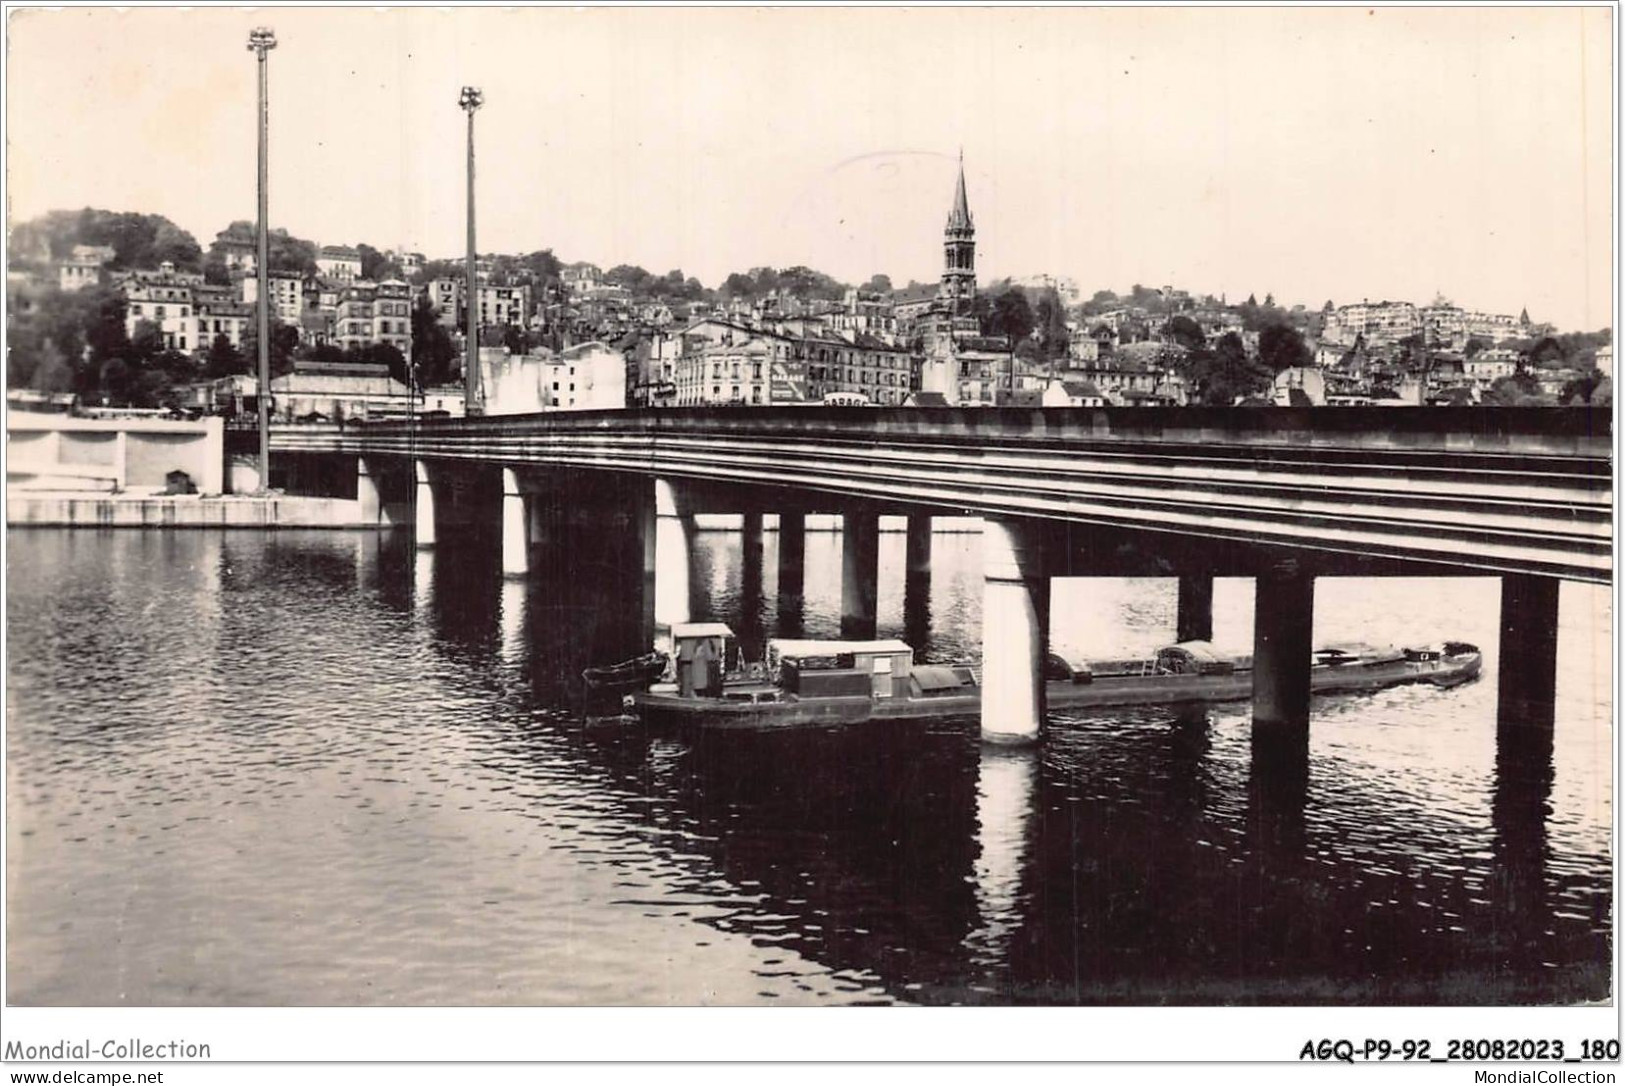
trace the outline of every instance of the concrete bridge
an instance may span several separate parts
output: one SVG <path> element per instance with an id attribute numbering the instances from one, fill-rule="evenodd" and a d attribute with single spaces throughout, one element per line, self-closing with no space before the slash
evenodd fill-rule
<path id="1" fill-rule="evenodd" d="M 804 514 L 835 511 L 843 517 L 843 626 L 851 637 L 873 634 L 876 593 L 880 513 L 909 515 L 908 577 L 929 576 L 930 516 L 945 513 L 985 517 L 983 733 L 989 740 L 1033 740 L 1045 715 L 1042 666 L 1047 644 L 1049 580 L 1053 576 L 1156 575 L 1180 578 L 1180 637 L 1209 636 L 1213 576 L 1253 576 L 1258 586 L 1253 670 L 1255 735 L 1285 736 L 1287 749 L 1306 748 L 1314 578 L 1326 575 L 1498 575 L 1502 578 L 1501 727 L 1549 746 L 1556 667 L 1557 587 L 1562 579 L 1607 583 L 1612 565 L 1612 440 L 1609 414 L 1589 409 L 736 409 L 568 413 L 358 426 L 289 426 L 273 430 L 271 447 L 284 472 L 353 477 L 356 493 L 386 520 L 411 502 L 419 546 L 435 545 L 439 508 L 476 483 L 493 491 L 500 476 L 504 571 L 522 577 L 550 508 L 589 501 L 609 511 L 631 543 L 626 560 L 642 567 L 627 587 L 639 615 L 627 648 L 649 645 L 657 622 L 681 620 L 687 592 L 655 581 L 681 568 L 694 513 L 743 512 L 747 562 L 765 511 L 780 515 L 781 591 L 799 592 Z"/>

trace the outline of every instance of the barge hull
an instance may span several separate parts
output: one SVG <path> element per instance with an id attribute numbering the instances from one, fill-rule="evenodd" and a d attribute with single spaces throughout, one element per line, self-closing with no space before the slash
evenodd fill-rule
<path id="1" fill-rule="evenodd" d="M 651 723 L 695 723 L 711 728 L 763 729 L 847 724 L 873 720 L 940 718 L 975 715 L 980 711 L 980 690 L 917 698 L 832 697 L 790 701 L 756 702 L 685 698 L 672 694 L 644 692 L 631 695 L 636 709 Z M 1242 672 L 1219 676 L 1123 676 L 1100 678 L 1090 683 L 1048 682 L 1045 688 L 1050 709 L 1101 708 L 1158 705 L 1209 704 L 1251 700 L 1251 673 Z M 1431 668 L 1408 662 L 1363 666 L 1316 667 L 1311 672 L 1312 694 L 1367 693 L 1399 685 L 1428 684 L 1448 688 L 1473 680 L 1480 673 L 1481 659 L 1477 655 Z"/>

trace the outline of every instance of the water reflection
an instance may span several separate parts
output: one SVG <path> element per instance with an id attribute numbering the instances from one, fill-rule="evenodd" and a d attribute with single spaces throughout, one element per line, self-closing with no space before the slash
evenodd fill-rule
<path id="1" fill-rule="evenodd" d="M 979 923 L 965 941 L 973 962 L 1002 976 L 1004 982 L 991 990 L 1009 994 L 1011 987 L 1007 972 L 1011 943 L 1021 924 L 1024 910 L 1023 881 L 1027 866 L 1039 755 L 1029 748 L 983 745 L 979 759 L 976 799 L 976 857 L 974 879 Z"/>
<path id="2" fill-rule="evenodd" d="M 399 1003 L 927 1002 L 1544 1002 L 1607 998 L 1612 901 L 1607 797 L 1583 774 L 1607 745 L 1607 707 L 1567 701 L 1543 750 L 1496 746 L 1489 684 L 1319 701 L 1308 744 L 1258 745 L 1243 709 L 1055 714 L 1041 750 L 987 750 L 969 720 L 770 734 L 664 732 L 580 714 L 571 681 L 594 656 L 611 560 L 566 531 L 538 549 L 530 579 L 504 582 L 492 541 L 452 530 L 434 551 L 414 553 L 408 535 L 14 533 L 8 735 L 14 783 L 8 821 L 11 999 L 27 1003 L 106 1003 L 110 968 L 130 1002 Z M 921 635 L 926 658 L 963 658 L 976 632 L 976 537 L 937 536 L 924 631 L 912 625 L 901 533 L 882 533 L 881 576 L 906 582 L 880 595 L 880 633 Z M 775 532 L 753 559 L 732 532 L 696 532 L 694 616 L 783 630 Z M 1088 602 L 1056 611 L 1064 639 L 1139 644 L 1168 636 L 1173 584 L 1069 585 Z M 1420 591 L 1371 583 L 1319 594 L 1331 614 L 1373 640 Z M 827 637 L 838 623 L 839 535 L 807 532 L 805 623 Z M 1470 640 L 1496 621 L 1471 584 L 1399 619 L 1410 629 L 1433 621 Z M 129 847 L 164 850 L 156 882 L 130 875 Z M 1240 624 L 1222 583 L 1215 594 L 1217 635 Z"/>

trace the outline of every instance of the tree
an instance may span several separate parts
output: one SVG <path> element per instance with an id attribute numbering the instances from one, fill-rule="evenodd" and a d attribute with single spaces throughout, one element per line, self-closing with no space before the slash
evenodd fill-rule
<path id="1" fill-rule="evenodd" d="M 1488 406 L 1542 406 L 1550 402 L 1542 395 L 1539 384 L 1532 374 L 1525 371 L 1511 376 L 1497 379 L 1482 397 L 1481 403 Z"/>
<path id="2" fill-rule="evenodd" d="M 1229 406 L 1243 397 L 1259 393 L 1268 387 L 1270 375 L 1263 370 L 1261 364 L 1247 358 L 1244 345 L 1237 333 L 1229 332 L 1221 336 L 1210 349 L 1201 349 L 1188 355 L 1183 365 L 1185 375 L 1194 387 L 1201 402 L 1208 405 Z"/>
<path id="3" fill-rule="evenodd" d="M 755 296 L 757 289 L 756 282 L 751 276 L 736 272 L 728 275 L 720 288 L 725 297 L 741 297 L 750 298 Z"/>
<path id="4" fill-rule="evenodd" d="M 525 329 L 509 324 L 502 326 L 501 331 L 504 346 L 512 353 L 522 355 L 528 353 L 533 346 L 539 345 L 539 339 L 534 341 L 531 335 Z"/>
<path id="5" fill-rule="evenodd" d="M 432 260 L 424 263 L 418 270 L 416 274 L 416 281 L 425 282 L 440 279 L 463 279 L 466 275 L 466 263 L 461 261 L 441 260 Z"/>
<path id="6" fill-rule="evenodd" d="M 1164 327 L 1169 336 L 1177 343 L 1188 350 L 1198 350 L 1206 346 L 1206 337 L 1200 325 L 1190 317 L 1183 315 L 1176 315 L 1170 319 Z"/>
<path id="7" fill-rule="evenodd" d="M 1593 369 L 1588 372 L 1566 382 L 1557 396 L 1558 405 L 1566 405 L 1576 402 L 1591 403 L 1595 392 L 1604 379 L 1603 375 L 1598 369 Z"/>
<path id="8" fill-rule="evenodd" d="M 107 359 L 125 354 L 130 348 L 124 322 L 127 307 L 122 292 L 113 286 L 97 284 L 72 293 L 49 288 L 37 294 L 13 294 L 7 317 L 7 375 L 11 386 L 56 391 L 65 377 L 68 386 L 88 398 L 100 394 L 99 368 Z"/>
<path id="9" fill-rule="evenodd" d="M 560 280 L 562 265 L 550 249 L 531 252 L 522 257 L 520 262 L 534 284 L 541 285 Z"/>
<path id="10" fill-rule="evenodd" d="M 682 298 L 686 292 L 686 281 L 681 269 L 672 269 L 664 276 L 652 281 L 651 286 L 651 291 L 656 298 Z"/>
<path id="11" fill-rule="evenodd" d="M 77 302 L 80 307 L 82 325 L 90 362 L 96 363 L 127 351 L 129 343 L 126 321 L 128 303 L 121 289 L 107 284 L 84 288 L 78 293 Z"/>
<path id="12" fill-rule="evenodd" d="M 137 322 L 129 339 L 129 349 L 123 356 L 127 361 L 143 364 L 161 354 L 166 348 L 162 332 L 158 325 L 148 320 L 142 319 Z"/>
<path id="13" fill-rule="evenodd" d="M 1464 356 L 1469 359 L 1474 357 L 1492 345 L 1490 341 L 1482 337 L 1472 336 L 1467 341 L 1464 350 Z"/>
<path id="14" fill-rule="evenodd" d="M 73 390 L 75 382 L 74 368 L 50 340 L 46 340 L 36 358 L 35 368 L 27 385 L 44 392 L 61 392 Z"/>
<path id="15" fill-rule="evenodd" d="M 19 224 L 12 231 L 12 251 L 59 260 L 70 255 L 77 244 L 109 246 L 115 251 L 109 265 L 113 268 L 154 268 L 165 261 L 172 261 L 180 271 L 198 271 L 202 263 L 202 251 L 194 237 L 163 216 L 128 212 L 115 212 L 87 207 L 77 211 L 59 210 L 49 212 L 40 218 Z"/>
<path id="16" fill-rule="evenodd" d="M 231 280 L 230 273 L 222 254 L 211 251 L 205 258 L 202 269 L 206 283 L 214 285 L 228 285 Z"/>
<path id="17" fill-rule="evenodd" d="M 272 377 L 280 376 L 292 370 L 294 356 L 299 344 L 299 334 L 297 329 L 273 317 L 270 323 L 270 341 L 269 358 Z M 257 373 L 258 361 L 258 333 L 257 324 L 251 324 L 245 331 L 242 338 L 243 352 L 253 367 L 252 371 Z"/>
<path id="18" fill-rule="evenodd" d="M 392 378 L 404 384 L 408 383 L 407 359 L 397 347 L 389 343 L 372 343 L 354 350 L 351 360 L 366 364 L 386 366 Z"/>
<path id="19" fill-rule="evenodd" d="M 365 243 L 359 243 L 356 247 L 361 259 L 361 278 L 373 282 L 399 278 L 401 272 L 398 264 L 379 250 Z"/>
<path id="20" fill-rule="evenodd" d="M 295 272 L 304 278 L 316 275 L 316 259 L 317 247 L 314 242 L 292 236 L 283 228 L 268 232 L 268 258 L 271 271 Z"/>
<path id="21" fill-rule="evenodd" d="M 603 277 L 605 282 L 622 286 L 635 296 L 647 294 L 652 276 L 648 271 L 640 266 L 622 264 L 613 267 L 604 273 Z"/>
<path id="22" fill-rule="evenodd" d="M 1064 307 L 1057 292 L 1051 287 L 1040 293 L 1034 309 L 1034 325 L 1040 336 L 1041 357 L 1047 360 L 1063 359 L 1068 355 L 1070 346 L 1070 332 L 1067 326 Z"/>
<path id="23" fill-rule="evenodd" d="M 826 274 L 804 266 L 795 266 L 781 270 L 778 274 L 777 288 L 788 290 L 793 297 L 804 299 L 840 300 L 844 296 L 847 286 Z"/>
<path id="24" fill-rule="evenodd" d="M 232 343 L 228 336 L 222 333 L 214 337 L 207 354 L 204 373 L 209 377 L 216 379 L 229 376 L 247 373 L 249 369 L 248 360 Z"/>
<path id="25" fill-rule="evenodd" d="M 893 292 L 893 286 L 889 276 L 883 273 L 876 273 L 860 289 L 864 292 L 878 294 L 889 294 Z"/>
<path id="26" fill-rule="evenodd" d="M 1272 323 L 1262 328 L 1259 335 L 1259 361 L 1273 375 L 1285 369 L 1310 365 L 1314 358 L 1297 329 L 1284 324 Z"/>
<path id="27" fill-rule="evenodd" d="M 445 327 L 439 323 L 437 312 L 425 296 L 420 295 L 415 302 L 411 315 L 412 339 L 412 364 L 418 387 L 432 387 L 449 383 L 452 378 L 456 350 Z"/>
<path id="28" fill-rule="evenodd" d="M 983 334 L 1005 336 L 1013 348 L 1029 336 L 1035 326 L 1035 318 L 1025 293 L 1020 287 L 1010 287 L 991 299 L 989 313 L 982 325 Z"/>
<path id="29" fill-rule="evenodd" d="M 1538 340 L 1528 353 L 1529 362 L 1536 366 L 1558 365 L 1567 360 L 1563 344 L 1554 336 L 1544 336 Z"/>

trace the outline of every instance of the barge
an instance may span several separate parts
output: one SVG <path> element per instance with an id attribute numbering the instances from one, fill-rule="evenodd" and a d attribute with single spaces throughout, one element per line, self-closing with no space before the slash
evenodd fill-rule
<path id="1" fill-rule="evenodd" d="M 626 705 L 650 722 L 685 722 L 723 728 L 769 728 L 977 714 L 981 701 L 980 669 L 967 665 L 915 665 L 911 647 L 898 640 L 852 641 L 770 640 L 765 662 L 727 668 L 732 632 L 720 622 L 673 627 L 676 676 L 627 695 Z M 1226 656 L 1206 642 L 1190 641 L 1164 647 L 1148 659 L 1074 664 L 1052 653 L 1045 667 L 1047 704 L 1052 709 L 1221 703 L 1250 700 L 1252 692 L 1251 658 Z M 1383 648 L 1354 644 L 1329 645 L 1313 653 L 1310 690 L 1315 694 L 1364 693 L 1408 683 L 1447 688 L 1474 680 L 1481 671 L 1481 653 L 1463 641 L 1419 648 Z"/>

